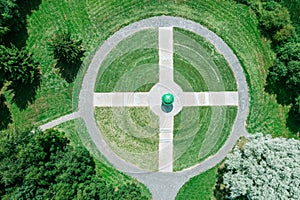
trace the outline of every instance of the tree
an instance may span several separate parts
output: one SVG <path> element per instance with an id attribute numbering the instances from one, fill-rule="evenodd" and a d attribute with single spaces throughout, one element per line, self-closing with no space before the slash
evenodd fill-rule
<path id="1" fill-rule="evenodd" d="M 55 34 L 51 41 L 50 42 L 49 46 L 51 51 L 52 51 L 54 57 L 58 62 L 62 62 L 70 64 L 76 64 L 81 58 L 84 52 L 84 48 L 82 45 L 82 40 L 78 40 L 72 39 L 72 35 L 68 32 L 66 33 L 61 33 Z"/>
<path id="2" fill-rule="evenodd" d="M 295 99 L 300 93 L 300 43 L 286 43 L 282 48 L 281 46 L 278 50 L 277 57 L 275 64 L 273 68 L 271 68 L 269 76 L 270 76 L 270 80 L 276 85 L 282 85 L 282 87 L 286 88 L 291 94 L 292 99 Z"/>
<path id="3" fill-rule="evenodd" d="M 229 154 L 225 163 L 226 171 L 223 177 L 224 184 L 230 191 L 229 197 L 234 198 L 246 196 L 249 199 L 299 199 L 300 195 L 300 190 L 299 186 L 300 182 L 300 175 L 299 171 L 300 167 L 300 161 L 299 157 L 300 153 L 300 141 L 292 139 L 276 138 L 273 139 L 270 135 L 264 136 L 261 134 L 256 134 L 249 137 L 249 141 L 241 148 L 235 147 L 232 154 Z"/>
<path id="4" fill-rule="evenodd" d="M 20 21 L 18 7 L 16 1 L 17 0 L 0 0 L 0 14 L 1 12 L 0 19 L 0 42 L 2 39 L 2 37 L 12 29 L 13 29 L 17 30 L 18 26 L 18 21 Z"/>
<path id="5" fill-rule="evenodd" d="M 17 133 L 4 133 L 0 135 L 0 199 L 6 200 L 13 199 L 63 199 L 94 199 L 98 200 L 103 199 L 146 199 L 142 194 L 137 184 L 120 185 L 117 189 L 105 181 L 101 174 L 96 173 L 96 166 L 93 158 L 85 148 L 71 146 L 68 139 L 63 135 L 65 134 L 54 129 L 43 132 L 39 130 Z"/>
<path id="6" fill-rule="evenodd" d="M 39 67 L 39 64 L 32 59 L 32 55 L 25 49 L 18 50 L 14 45 L 10 48 L 0 44 L 0 70 L 1 74 L 0 76 L 0 80 L 5 81 L 9 83 L 7 90 L 11 91 L 14 95 L 12 101 L 12 102 L 17 104 L 20 109 L 25 109 L 28 105 L 28 104 L 33 102 L 35 98 L 36 92 L 40 84 L 41 80 L 41 75 Z"/>
<path id="7" fill-rule="evenodd" d="M 74 40 L 70 32 L 62 32 L 64 33 L 59 33 L 55 34 L 53 38 L 51 39 L 49 44 L 49 48 L 53 55 L 53 56 L 57 63 L 55 68 L 58 68 L 61 75 L 68 83 L 72 82 L 76 76 L 82 62 L 81 59 L 82 58 L 85 51 L 83 46 L 82 44 L 82 40 Z"/>
<path id="8" fill-rule="evenodd" d="M 286 25 L 290 24 L 291 22 L 289 13 L 288 9 L 282 6 L 278 3 L 273 1 L 268 1 L 263 3 L 263 8 L 260 14 L 259 20 L 262 27 L 267 31 L 275 32 L 275 31 L 279 30 Z"/>

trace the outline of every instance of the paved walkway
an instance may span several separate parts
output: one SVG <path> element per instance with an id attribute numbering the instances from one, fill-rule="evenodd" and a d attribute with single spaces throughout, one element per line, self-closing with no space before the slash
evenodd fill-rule
<path id="1" fill-rule="evenodd" d="M 173 27 L 160 27 L 159 30 L 159 82 L 163 84 L 168 85 L 169 83 L 173 82 Z"/>
<path id="2" fill-rule="evenodd" d="M 245 124 L 249 108 L 249 101 L 247 83 L 241 66 L 237 58 L 225 42 L 215 34 L 206 28 L 192 21 L 177 17 L 160 16 L 146 19 L 129 25 L 116 32 L 106 41 L 103 44 L 96 53 L 87 71 L 83 80 L 82 87 L 79 98 L 79 112 L 86 124 L 88 130 L 96 146 L 107 159 L 118 169 L 136 178 L 150 189 L 153 199 L 166 200 L 175 199 L 177 193 L 181 186 L 192 177 L 213 167 L 224 159 L 227 153 L 229 153 L 240 136 L 246 135 Z M 195 166 L 183 171 L 166 173 L 158 172 L 150 172 L 140 169 L 135 166 L 128 163 L 118 157 L 106 144 L 96 124 L 94 116 L 94 88 L 98 72 L 102 62 L 111 50 L 122 40 L 136 32 L 149 28 L 150 27 L 179 27 L 193 32 L 205 38 L 212 43 L 228 62 L 232 70 L 237 81 L 238 89 L 238 104 L 239 108 L 235 122 L 233 126 L 232 131 L 222 148 L 214 155 Z M 237 94 L 222 94 L 224 97 L 224 101 L 236 104 Z M 204 102 L 209 103 L 211 98 L 212 93 L 204 93 Z M 199 103 L 203 94 L 194 94 L 195 103 Z M 166 57 L 162 57 L 163 60 L 170 62 L 169 52 L 164 54 Z M 164 85 L 160 84 L 154 91 L 158 92 L 163 90 Z M 171 34 L 169 28 L 159 30 L 162 32 L 166 32 L 166 34 Z M 156 106 L 150 104 L 150 108 L 155 108 Z M 151 90 L 149 96 L 151 99 Z M 170 139 L 168 136 L 166 139 Z"/>
<path id="3" fill-rule="evenodd" d="M 163 115 L 164 116 L 160 116 L 160 120 L 159 121 L 160 125 L 159 140 L 159 172 L 172 172 L 173 170 L 173 132 L 174 122 L 174 118 L 173 116 L 169 116 Z"/>
<path id="4" fill-rule="evenodd" d="M 66 115 L 54 120 L 47 123 L 41 126 L 40 127 L 40 128 L 43 132 L 44 130 L 52 128 L 58 125 L 67 121 L 75 119 L 80 117 L 79 112 L 76 112 Z"/>
<path id="5" fill-rule="evenodd" d="M 149 106 L 149 93 L 144 93 L 140 92 L 138 93 L 129 92 L 125 93 L 94 93 L 94 106 L 101 107 L 144 107 Z"/>

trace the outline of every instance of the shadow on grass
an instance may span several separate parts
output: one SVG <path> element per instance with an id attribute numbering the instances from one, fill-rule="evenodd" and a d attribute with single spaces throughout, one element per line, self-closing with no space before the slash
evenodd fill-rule
<path id="1" fill-rule="evenodd" d="M 16 104 L 19 109 L 22 110 L 26 109 L 28 106 L 30 104 L 34 102 L 36 98 L 37 90 L 40 86 L 41 80 L 41 76 L 38 69 L 36 71 L 35 78 L 33 82 L 28 84 L 24 84 L 17 82 L 16 81 L 11 83 L 8 87 L 8 91 L 9 89 L 13 95 L 12 101 L 11 102 Z"/>
<path id="2" fill-rule="evenodd" d="M 4 96 L 5 95 L 0 94 L 0 130 L 3 130 L 8 128 L 9 123 L 12 123 L 12 119 L 11 114 L 9 110 L 9 109 L 6 104 L 5 105 L 6 100 Z"/>
<path id="3" fill-rule="evenodd" d="M 295 134 L 298 138 L 300 135 L 300 115 L 299 108 L 298 106 L 294 104 L 291 108 L 288 114 L 287 121 L 287 126 L 291 132 Z"/>
<path id="4" fill-rule="evenodd" d="M 225 185 L 223 183 L 223 176 L 226 172 L 226 169 L 224 165 L 221 165 L 218 169 L 217 177 L 217 181 L 215 185 L 214 191 L 214 195 L 215 199 L 220 200 L 226 200 L 230 199 L 229 197 L 230 193 L 229 189 L 225 187 Z M 245 196 L 242 196 L 235 198 L 235 200 L 247 200 L 249 199 Z"/>
<path id="5" fill-rule="evenodd" d="M 286 119 L 286 125 L 289 130 L 298 137 L 299 137 L 300 127 L 300 112 L 296 109 L 300 109 L 295 105 L 295 99 L 297 96 L 297 92 L 294 92 L 290 89 L 286 87 L 284 81 L 274 80 L 270 74 L 269 72 L 266 82 L 265 90 L 267 93 L 276 95 L 276 101 L 281 105 L 287 106 L 288 105 L 292 105 L 292 106 L 290 110 Z M 272 72 L 272 68 L 269 71 Z"/>
<path id="6" fill-rule="evenodd" d="M 13 29 L 10 33 L 5 36 L 4 35 L 4 40 L 7 45 L 11 43 L 15 45 L 17 48 L 21 49 L 21 48 L 26 46 L 26 43 L 28 36 L 26 24 L 26 20 L 27 16 L 32 14 L 32 11 L 37 10 L 42 1 L 43 0 L 18 0 L 17 2 L 19 9 L 20 17 L 19 15 L 20 19 L 17 24 L 15 24 Z"/>
<path id="7" fill-rule="evenodd" d="M 60 76 L 64 79 L 69 83 L 72 83 L 75 79 L 80 68 L 82 63 L 82 61 L 78 59 L 78 60 L 73 63 L 69 63 L 64 61 L 58 61 L 58 62 L 55 67 L 56 68 L 58 69 Z"/>

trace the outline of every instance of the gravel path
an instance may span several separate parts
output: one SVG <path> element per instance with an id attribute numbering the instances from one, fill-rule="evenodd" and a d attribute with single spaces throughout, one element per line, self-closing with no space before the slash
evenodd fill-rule
<path id="1" fill-rule="evenodd" d="M 47 123 L 41 126 L 40 127 L 40 128 L 43 132 L 44 130 L 52 128 L 58 125 L 67 121 L 75 119 L 80 117 L 79 112 L 76 112 L 66 115 L 54 120 Z"/>
<path id="2" fill-rule="evenodd" d="M 240 136 L 247 135 L 245 128 L 245 124 L 249 109 L 249 100 L 247 84 L 242 68 L 237 58 L 225 42 L 215 34 L 204 27 L 192 21 L 177 17 L 160 16 L 150 18 L 133 23 L 118 31 L 107 40 L 103 44 L 96 53 L 85 75 L 82 86 L 79 98 L 79 114 L 84 120 L 91 137 L 99 150 L 116 168 L 136 178 L 150 189 L 154 200 L 158 199 L 161 200 L 175 199 L 177 193 L 181 186 L 192 177 L 213 167 L 225 158 L 226 154 L 230 152 L 233 147 Z M 151 27 L 173 27 L 182 28 L 196 33 L 210 41 L 225 58 L 228 62 L 232 70 L 237 81 L 239 98 L 239 107 L 235 123 L 233 127 L 232 131 L 224 145 L 217 153 L 194 167 L 178 172 L 167 173 L 155 172 L 148 172 L 130 164 L 119 158 L 107 145 L 104 141 L 96 124 L 94 113 L 93 101 L 94 89 L 98 71 L 102 62 L 108 53 L 122 40 L 136 32 Z"/>

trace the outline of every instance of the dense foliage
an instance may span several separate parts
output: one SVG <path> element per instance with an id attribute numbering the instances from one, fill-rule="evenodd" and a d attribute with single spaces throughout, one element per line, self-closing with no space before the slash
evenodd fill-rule
<path id="1" fill-rule="evenodd" d="M 273 139 L 270 135 L 264 136 L 261 134 L 256 134 L 249 137 L 249 141 L 242 148 L 236 147 L 232 154 L 228 155 L 225 163 L 226 171 L 223 177 L 224 184 L 229 188 L 231 198 L 236 198 L 241 196 L 246 197 L 249 199 L 293 199 L 298 200 L 300 197 L 300 190 L 299 186 L 300 182 L 300 142 L 296 140 L 292 139 L 287 140 L 283 138 L 277 138 Z"/>
<path id="2" fill-rule="evenodd" d="M 7 82 L 6 89 L 10 91 L 13 94 L 12 103 L 16 103 L 17 106 L 21 109 L 26 108 L 29 103 L 32 103 L 35 98 L 37 88 L 39 87 L 41 79 L 40 69 L 39 68 L 38 63 L 33 60 L 31 54 L 24 49 L 18 50 L 15 46 L 7 47 L 3 45 L 0 45 L 0 82 L 2 82 L 2 87 L 6 81 Z"/>
<path id="3" fill-rule="evenodd" d="M 59 62 L 65 62 L 71 64 L 77 63 L 80 59 L 84 51 L 81 40 L 76 41 L 76 40 L 72 38 L 71 34 L 68 32 L 64 32 L 66 33 L 61 33 L 55 34 L 50 43 L 49 46 L 53 53 L 54 59 L 55 59 Z"/>
<path id="4" fill-rule="evenodd" d="M 278 103 L 291 106 L 286 119 L 286 124 L 291 132 L 295 134 L 298 138 L 300 131 L 300 121 L 298 118 L 300 117 L 300 113 L 296 99 L 299 98 L 300 92 L 300 61 L 299 63 L 300 55 L 300 42 L 299 44 L 300 35 L 298 35 L 294 26 L 299 26 L 300 20 L 299 12 L 295 13 L 299 8 L 300 2 L 289 0 L 235 0 L 238 2 L 248 5 L 255 13 L 260 24 L 260 28 L 264 36 L 270 39 L 276 58 L 273 65 L 270 69 L 267 78 L 266 91 L 272 94 L 276 94 L 276 98 Z M 295 6 L 294 10 L 290 5 L 288 10 L 286 6 L 290 1 Z M 289 10 L 292 11 L 293 22 L 292 22 Z"/>
<path id="5" fill-rule="evenodd" d="M 294 104 L 294 99 L 300 95 L 300 43 L 286 43 L 285 45 L 278 49 L 277 58 L 274 67 L 271 69 L 270 74 L 271 81 L 273 81 L 277 85 L 281 85 L 281 86 L 285 91 L 289 93 L 289 95 L 285 95 L 285 98 L 289 97 Z"/>
<path id="6" fill-rule="evenodd" d="M 20 18 L 19 17 L 18 4 L 17 6 L 16 0 L 0 0 L 0 40 L 2 39 L 3 35 L 4 35 L 13 29 L 16 30 L 17 30 Z"/>
<path id="7" fill-rule="evenodd" d="M 67 82 L 72 82 L 76 76 L 81 64 L 81 58 L 82 58 L 85 51 L 84 48 L 82 44 L 82 40 L 77 40 L 72 37 L 71 33 L 67 32 L 61 32 L 63 33 L 58 33 L 54 35 L 49 44 L 49 48 L 53 56 L 57 63 L 55 68 L 58 68 L 61 75 Z"/>
<path id="8" fill-rule="evenodd" d="M 134 184 L 125 185 L 115 188 L 111 185 L 105 182 L 101 175 L 96 174 L 94 161 L 87 150 L 81 147 L 76 147 L 70 146 L 69 142 L 60 131 L 53 130 L 49 130 L 45 132 L 38 131 L 32 132 L 14 133 L 4 134 L 0 136 L 0 198 L 5 199 L 97 199 L 147 199 L 141 195 L 140 188 Z"/>

